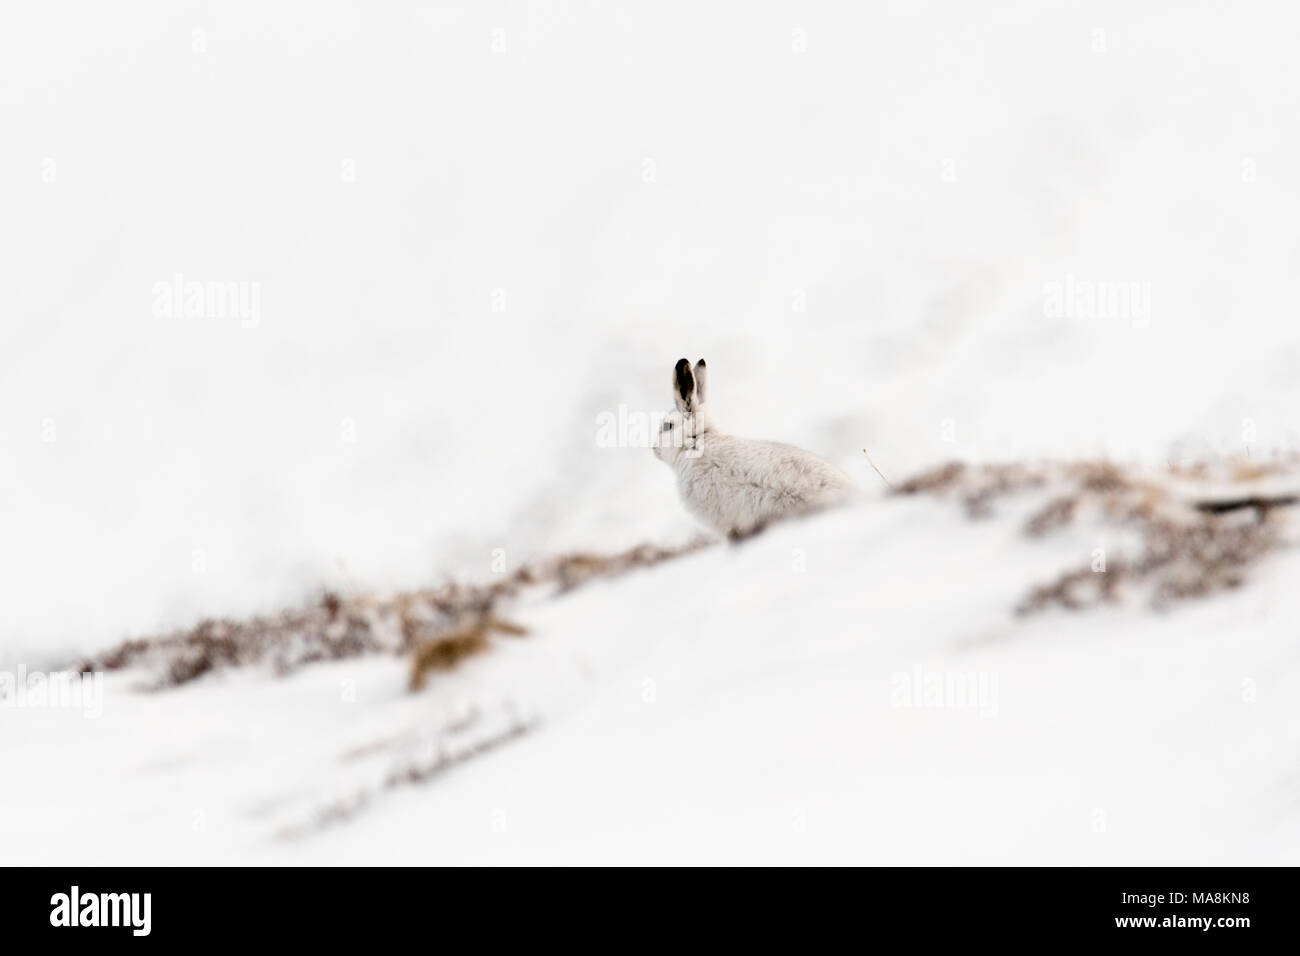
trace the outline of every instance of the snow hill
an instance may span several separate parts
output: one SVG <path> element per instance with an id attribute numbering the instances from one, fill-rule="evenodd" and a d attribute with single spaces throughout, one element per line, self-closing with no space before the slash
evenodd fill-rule
<path id="1" fill-rule="evenodd" d="M 773 529 L 740 545 L 719 545 L 560 591 L 547 582 L 525 589 L 496 609 L 528 633 L 494 635 L 488 647 L 409 692 L 410 657 L 386 651 L 309 664 L 280 677 L 266 663 L 215 670 L 180 686 L 146 691 L 151 673 L 138 666 L 108 673 L 98 719 L 70 710 L 8 709 L 0 723 L 0 748 L 40 786 L 12 789 L 7 813 L 26 825 L 6 838 L 10 862 L 541 863 L 1280 863 L 1295 860 L 1300 842 L 1292 800 L 1297 727 L 1293 624 L 1300 612 L 1293 518 L 1274 514 L 1279 548 L 1251 563 L 1249 580 L 1211 597 L 1192 597 L 1153 611 L 1151 587 L 1126 584 L 1115 603 L 1015 614 L 1028 592 L 1106 549 L 1116 567 L 1135 554 L 1134 527 L 1091 507 L 1050 534 L 1028 534 L 1027 526 L 1065 486 L 1053 479 L 1005 489 L 971 518 L 959 495 L 891 496 Z M 1248 514 L 1222 528 L 1256 526 Z"/>

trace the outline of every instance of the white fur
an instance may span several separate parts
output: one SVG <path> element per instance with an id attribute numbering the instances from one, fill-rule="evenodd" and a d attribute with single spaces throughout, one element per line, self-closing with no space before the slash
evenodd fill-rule
<path id="1" fill-rule="evenodd" d="M 670 428 L 657 434 L 653 453 L 676 471 L 679 492 L 688 510 L 718 532 L 736 537 L 754 533 L 771 522 L 844 503 L 854 496 L 858 489 L 848 474 L 810 453 L 788 444 L 740 438 L 720 432 L 704 401 L 706 368 L 702 359 L 693 370 L 687 366 L 683 383 L 680 362 L 674 373 L 674 398 L 678 409 L 665 416 Z"/>

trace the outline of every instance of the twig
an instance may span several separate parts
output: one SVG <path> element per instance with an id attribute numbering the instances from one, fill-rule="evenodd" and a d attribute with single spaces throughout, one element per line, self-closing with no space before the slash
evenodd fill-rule
<path id="1" fill-rule="evenodd" d="M 865 448 L 864 447 L 863 452 L 871 466 L 882 479 L 888 487 L 892 490 L 893 486 L 871 459 Z"/>
<path id="2" fill-rule="evenodd" d="M 1203 513 L 1220 514 L 1244 508 L 1256 508 L 1260 513 L 1274 507 L 1282 507 L 1300 504 L 1300 495 L 1285 494 L 1274 496 L 1252 496 L 1229 499 L 1210 500 L 1195 502 L 1194 506 Z"/>

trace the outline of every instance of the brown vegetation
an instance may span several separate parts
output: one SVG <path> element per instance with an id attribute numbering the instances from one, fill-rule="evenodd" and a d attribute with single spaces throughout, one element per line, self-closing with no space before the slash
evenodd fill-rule
<path id="1" fill-rule="evenodd" d="M 1265 555 L 1287 544 L 1281 510 L 1300 501 L 1300 495 L 1223 492 L 1223 487 L 1201 494 L 1176 495 L 1160 476 L 1141 478 L 1109 462 L 1079 462 L 1064 464 L 966 465 L 954 462 L 919 475 L 900 486 L 898 494 L 959 495 L 970 518 L 988 517 L 997 498 L 1032 489 L 1048 492 L 1047 500 L 1028 517 L 1023 530 L 1028 537 L 1040 538 L 1076 523 L 1084 512 L 1097 517 L 1103 526 L 1136 530 L 1140 544 L 1135 554 L 1109 554 L 1101 568 L 1089 561 L 1031 589 L 1015 610 L 1022 615 L 1056 607 L 1076 609 L 1120 600 L 1125 591 L 1148 591 L 1152 604 L 1158 607 L 1240 586 L 1249 568 Z M 1230 483 L 1280 474 L 1276 467 L 1229 468 Z M 1171 477 L 1186 478 L 1189 472 L 1170 470 Z M 1199 471 L 1194 477 L 1211 477 Z"/>
<path id="2" fill-rule="evenodd" d="M 576 553 L 526 564 L 510 574 L 479 585 L 451 581 L 440 587 L 400 593 L 381 599 L 368 595 L 346 596 L 327 591 L 317 603 L 273 616 L 243 620 L 209 619 L 190 629 L 157 637 L 126 640 L 98 657 L 80 662 L 79 671 L 149 668 L 156 670 L 155 689 L 182 685 L 217 670 L 268 663 L 277 675 L 285 675 L 313 662 L 351 658 L 369 654 L 413 654 L 412 685 L 418 689 L 430 672 L 448 669 L 487 647 L 489 632 L 522 635 L 525 629 L 501 618 L 497 606 L 530 588 L 551 586 L 560 592 L 568 592 L 594 579 L 618 575 L 691 553 L 710 544 L 702 537 L 677 548 L 643 545 L 612 555 Z"/>

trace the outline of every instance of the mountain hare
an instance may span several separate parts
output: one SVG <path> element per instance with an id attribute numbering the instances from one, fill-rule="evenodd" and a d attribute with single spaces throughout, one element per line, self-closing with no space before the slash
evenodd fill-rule
<path id="1" fill-rule="evenodd" d="M 667 415 L 653 444 L 654 454 L 677 472 L 679 492 L 687 508 L 700 520 L 735 540 L 756 532 L 774 521 L 846 502 L 855 495 L 857 487 L 847 474 L 808 452 L 786 444 L 740 438 L 720 432 L 706 405 L 706 365 L 702 358 L 693 368 L 685 357 L 675 364 L 672 386 L 676 409 Z"/>

